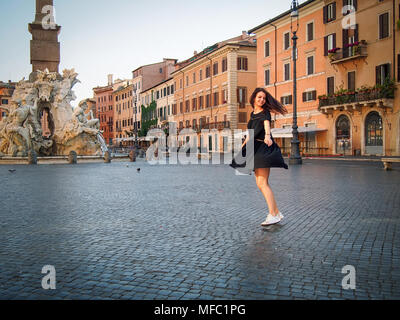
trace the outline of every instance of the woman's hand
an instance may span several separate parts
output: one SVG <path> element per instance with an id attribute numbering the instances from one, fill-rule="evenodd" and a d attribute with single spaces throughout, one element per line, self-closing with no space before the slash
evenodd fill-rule
<path id="1" fill-rule="evenodd" d="M 267 143 L 268 147 L 272 146 L 273 142 L 271 138 L 271 136 L 267 136 L 264 141 L 266 145 Z"/>

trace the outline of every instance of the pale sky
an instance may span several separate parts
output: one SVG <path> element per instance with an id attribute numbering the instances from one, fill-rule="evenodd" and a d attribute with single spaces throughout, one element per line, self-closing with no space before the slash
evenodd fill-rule
<path id="1" fill-rule="evenodd" d="M 180 61 L 190 58 L 195 50 L 199 52 L 205 48 L 218 42 L 236 36 L 290 9 L 291 0 L 169 0 L 150 0 L 146 1 L 128 0 L 54 0 L 56 11 L 56 23 L 62 27 L 59 39 L 61 46 L 61 57 L 60 70 L 74 68 L 79 74 L 78 79 L 82 82 L 73 87 L 78 100 L 73 101 L 74 106 L 81 100 L 93 96 L 92 87 L 107 85 L 107 74 L 114 74 L 114 78 L 131 79 L 131 71 L 143 65 L 159 62 L 164 58 L 174 58 Z M 26 80 L 32 69 L 30 63 L 30 45 L 31 35 L 28 31 L 28 24 L 34 20 L 35 0 L 0 0 L 0 39 L 1 43 L 0 56 L 0 81 L 20 81 L 24 76 Z"/>

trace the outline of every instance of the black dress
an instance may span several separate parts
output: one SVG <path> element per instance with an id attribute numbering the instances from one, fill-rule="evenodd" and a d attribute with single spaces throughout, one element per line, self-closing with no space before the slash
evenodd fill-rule
<path id="1" fill-rule="evenodd" d="M 242 149 L 241 156 L 246 159 L 241 161 L 238 157 L 240 154 L 234 158 L 230 166 L 247 174 L 249 170 L 252 171 L 259 168 L 270 168 L 275 167 L 289 169 L 283 158 L 279 147 L 274 140 L 272 136 L 271 137 L 273 143 L 270 147 L 264 142 L 265 136 L 264 121 L 268 119 L 271 123 L 271 116 L 270 111 L 266 110 L 257 114 L 252 113 L 247 128 L 254 130 L 254 136 L 250 130 L 250 139 L 254 139 L 254 152 L 247 152 L 246 144 Z M 246 168 L 242 170 L 239 168 Z"/>

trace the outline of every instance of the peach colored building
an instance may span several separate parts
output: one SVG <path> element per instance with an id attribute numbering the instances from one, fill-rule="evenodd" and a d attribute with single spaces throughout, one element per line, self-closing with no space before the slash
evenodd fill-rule
<path id="1" fill-rule="evenodd" d="M 136 110 L 134 107 L 134 125 L 137 129 L 139 131 L 141 127 L 141 105 L 146 105 L 145 99 L 141 96 L 141 92 L 146 90 L 168 79 L 174 70 L 174 66 L 177 61 L 178 60 L 174 59 L 164 58 L 162 62 L 142 66 L 132 71 L 132 75 L 133 85 L 136 90 L 136 102 L 137 100 Z"/>
<path id="2" fill-rule="evenodd" d="M 400 10 L 399 1 L 388 1 L 362 0 L 364 1 L 349 1 L 354 7 L 354 13 L 348 14 L 347 10 L 342 10 L 342 2 L 324 1 L 325 51 L 326 75 L 324 96 L 320 100 L 320 109 L 328 120 L 329 128 L 327 139 L 330 153 L 336 154 L 373 155 L 383 156 L 400 155 L 400 97 L 399 86 L 400 40 L 399 35 L 400 29 L 399 14 Z M 393 94 L 390 89 L 390 84 L 385 79 L 395 79 L 394 85 L 398 88 Z M 346 18 L 349 22 L 347 28 L 343 28 L 343 22 Z M 352 14 L 355 19 L 351 20 Z"/>
<path id="3" fill-rule="evenodd" d="M 132 91 L 133 87 L 132 81 L 128 81 L 125 85 L 121 86 L 113 92 L 113 99 L 115 108 L 114 115 L 114 128 L 115 132 L 114 145 L 119 146 L 134 146 L 134 118 L 133 95 Z"/>
<path id="4" fill-rule="evenodd" d="M 174 81 L 172 77 L 150 88 L 142 92 L 142 96 L 146 102 L 150 102 L 145 105 L 146 107 L 154 100 L 157 104 L 156 114 L 157 122 L 157 127 L 161 128 L 165 128 L 168 122 L 174 122 L 174 117 L 172 113 L 175 104 L 174 93 Z"/>
<path id="5" fill-rule="evenodd" d="M 300 150 L 301 154 L 324 154 L 329 153 L 329 145 L 327 141 L 327 137 L 329 126 L 327 117 L 320 111 L 317 97 L 325 92 L 325 77 L 326 64 L 324 53 L 324 40 L 325 32 L 323 20 L 323 13 L 324 1 L 309 0 L 299 6 L 299 24 L 297 34 L 297 109 Z M 257 87 L 263 87 L 288 109 L 288 115 L 273 115 L 273 126 L 272 133 L 285 154 L 289 154 L 291 148 L 293 117 L 293 104 L 294 100 L 293 89 L 293 53 L 290 10 L 250 30 L 249 33 L 255 33 L 257 41 Z M 296 28 L 296 21 L 293 19 L 293 27 Z"/>
<path id="6" fill-rule="evenodd" d="M 256 45 L 253 38 L 243 32 L 241 36 L 226 40 L 209 47 L 185 61 L 178 63 L 175 70 L 172 74 L 175 85 L 175 105 L 173 109 L 174 120 L 179 131 L 184 128 L 192 128 L 198 133 L 199 137 L 197 145 L 210 152 L 220 152 L 228 148 L 228 137 L 220 135 L 222 129 L 247 129 L 247 124 L 252 109 L 249 102 L 249 98 L 256 86 Z M 202 129 L 211 130 L 206 135 L 200 133 Z"/>
<path id="7" fill-rule="evenodd" d="M 7 83 L 0 81 L 0 120 L 1 122 L 2 118 L 6 117 L 8 111 L 10 107 L 11 101 L 12 96 L 15 89 L 15 83 L 14 83 L 10 81 Z"/>
<path id="8" fill-rule="evenodd" d="M 113 144 L 114 134 L 114 110 L 113 91 L 113 87 L 112 78 L 109 77 L 107 86 L 93 88 L 94 94 L 94 100 L 96 101 L 97 117 L 100 121 L 100 128 L 103 132 L 103 136 L 107 144 L 111 146 Z"/>

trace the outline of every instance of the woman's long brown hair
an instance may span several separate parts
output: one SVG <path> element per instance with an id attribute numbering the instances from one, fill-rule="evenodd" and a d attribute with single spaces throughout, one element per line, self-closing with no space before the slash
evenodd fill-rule
<path id="1" fill-rule="evenodd" d="M 254 109 L 254 105 L 255 99 L 258 93 L 261 92 L 265 93 L 266 97 L 266 103 L 261 107 L 265 110 L 271 111 L 275 113 L 279 113 L 283 115 L 287 113 L 288 112 L 286 108 L 279 102 L 269 93 L 263 88 L 256 88 L 252 95 L 251 94 L 250 103 Z"/>

